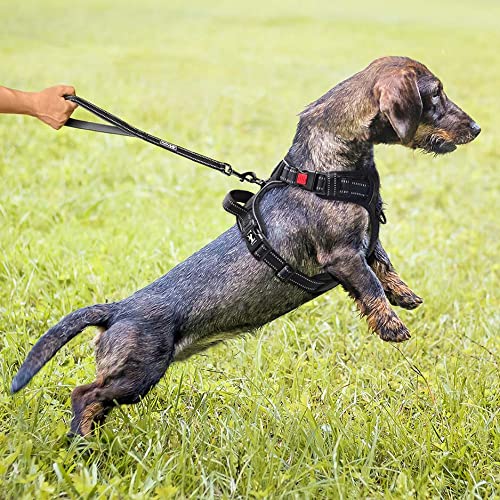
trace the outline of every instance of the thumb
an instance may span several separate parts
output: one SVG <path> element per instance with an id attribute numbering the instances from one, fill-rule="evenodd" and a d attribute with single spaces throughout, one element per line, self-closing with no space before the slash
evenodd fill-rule
<path id="1" fill-rule="evenodd" d="M 74 87 L 72 86 L 63 86 L 63 85 L 59 87 L 59 92 L 61 96 L 66 95 L 75 95 L 76 92 Z"/>

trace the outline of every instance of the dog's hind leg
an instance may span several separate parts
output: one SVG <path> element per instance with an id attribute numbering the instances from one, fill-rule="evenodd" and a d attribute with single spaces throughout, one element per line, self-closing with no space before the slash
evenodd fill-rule
<path id="1" fill-rule="evenodd" d="M 173 332 L 149 332 L 141 322 L 122 321 L 112 325 L 109 329 L 101 333 L 96 343 L 97 378 L 93 383 L 75 388 L 72 394 L 73 417 L 71 425 L 71 434 L 89 435 L 97 424 L 102 423 L 109 412 L 115 405 L 137 403 L 161 379 L 173 358 Z"/>
<path id="2" fill-rule="evenodd" d="M 399 277 L 392 264 L 380 241 L 377 241 L 372 258 L 370 262 L 370 266 L 383 286 L 384 292 L 391 304 L 407 309 L 414 309 L 422 304 L 423 300 L 411 290 L 405 282 Z"/>

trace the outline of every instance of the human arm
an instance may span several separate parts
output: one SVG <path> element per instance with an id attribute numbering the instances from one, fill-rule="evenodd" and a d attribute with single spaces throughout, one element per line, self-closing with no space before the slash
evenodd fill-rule
<path id="1" fill-rule="evenodd" d="M 0 86 L 0 113 L 22 114 L 36 117 L 53 128 L 58 129 L 62 127 L 77 106 L 75 103 L 65 100 L 63 96 L 67 94 L 75 94 L 75 89 L 70 86 L 59 85 L 42 90 L 39 92 L 26 92 L 7 88 Z"/>

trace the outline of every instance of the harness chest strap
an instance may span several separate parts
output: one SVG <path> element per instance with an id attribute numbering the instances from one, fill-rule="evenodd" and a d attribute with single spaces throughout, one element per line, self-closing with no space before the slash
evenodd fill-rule
<path id="1" fill-rule="evenodd" d="M 312 276 L 308 276 L 296 270 L 290 265 L 273 249 L 266 236 L 260 217 L 256 211 L 258 198 L 266 191 L 274 187 L 283 186 L 283 183 L 273 182 L 267 184 L 256 194 L 242 190 L 234 190 L 229 192 L 224 199 L 223 204 L 224 209 L 237 217 L 238 227 L 244 238 L 248 249 L 255 259 L 263 262 L 273 269 L 277 278 L 282 281 L 289 282 L 312 294 L 322 293 L 340 284 L 328 273 L 323 273 Z"/>
<path id="2" fill-rule="evenodd" d="M 289 282 L 312 294 L 320 294 L 338 285 L 339 281 L 329 273 L 324 273 L 308 276 L 296 270 L 273 249 L 267 238 L 264 224 L 260 216 L 258 205 L 261 196 L 268 190 L 276 187 L 295 186 L 311 192 L 322 198 L 356 203 L 364 207 L 369 212 L 371 229 L 370 240 L 367 257 L 371 255 L 378 238 L 380 222 L 385 223 L 385 218 L 379 200 L 379 179 L 376 170 L 365 172 L 329 172 L 299 171 L 284 159 L 275 169 L 270 178 L 257 194 L 240 190 L 233 190 L 226 195 L 223 204 L 224 209 L 236 216 L 238 225 L 250 252 L 258 261 L 262 261 L 274 270 L 276 276 L 282 281 Z"/>
<path id="3" fill-rule="evenodd" d="M 380 187 L 380 182 L 377 170 L 375 168 L 367 170 L 340 171 L 318 172 L 314 171 L 300 170 L 290 164 L 285 157 L 278 165 L 272 173 L 270 180 L 278 180 L 292 186 L 296 186 L 311 192 L 324 199 L 351 202 L 362 206 L 367 210 L 370 217 L 371 230 L 367 256 L 372 255 L 379 233 L 379 223 L 385 224 L 386 220 L 379 193 Z"/>

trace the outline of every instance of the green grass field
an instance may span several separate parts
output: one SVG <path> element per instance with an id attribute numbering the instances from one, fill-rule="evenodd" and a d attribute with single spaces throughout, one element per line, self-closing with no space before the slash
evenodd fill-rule
<path id="1" fill-rule="evenodd" d="M 159 385 L 138 405 L 115 410 L 97 436 L 69 443 L 65 436 L 70 418 L 70 393 L 73 387 L 93 380 L 95 369 L 90 330 L 65 347 L 23 392 L 11 397 L 9 383 L 34 341 L 65 314 L 84 305 L 121 299 L 155 279 L 234 223 L 220 206 L 225 192 L 241 184 L 136 140 L 65 129 L 56 133 L 33 118 L 0 115 L 0 376 L 0 498 L 414 498 L 493 498 L 500 495 L 499 187 L 500 5 L 496 0 L 421 2 L 288 2 L 77 1 L 70 4 L 46 0 L 38 2 L 0 2 L 1 85 L 33 91 L 58 83 L 74 84 L 78 93 L 152 133 L 265 176 L 289 148 L 299 111 L 329 88 L 382 55 L 406 55 L 422 61 L 443 80 L 447 94 L 477 120 L 484 130 L 478 140 L 448 156 L 435 158 L 398 147 L 376 148 L 389 222 L 380 235 L 400 274 L 426 302 L 414 312 L 398 311 L 414 336 L 405 345 L 389 345 L 370 333 L 347 295 L 338 288 L 244 339 L 238 339 L 171 367 Z M 91 119 L 83 110 L 74 117 Z"/>

